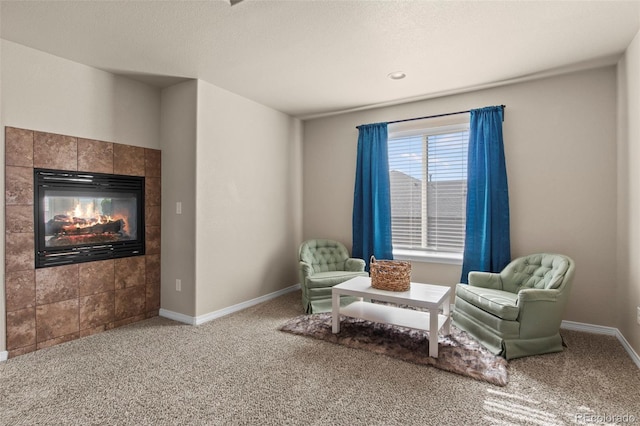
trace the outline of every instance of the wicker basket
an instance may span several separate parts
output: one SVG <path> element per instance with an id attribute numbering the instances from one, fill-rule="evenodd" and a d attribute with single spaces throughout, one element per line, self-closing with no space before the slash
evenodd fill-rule
<path id="1" fill-rule="evenodd" d="M 376 289 L 400 292 L 410 290 L 410 280 L 411 266 L 410 262 L 389 260 L 376 260 L 374 256 L 371 256 L 370 266 L 371 286 Z"/>

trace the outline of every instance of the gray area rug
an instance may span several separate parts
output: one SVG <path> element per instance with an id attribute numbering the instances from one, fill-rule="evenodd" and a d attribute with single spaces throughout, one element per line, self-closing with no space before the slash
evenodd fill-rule
<path id="1" fill-rule="evenodd" d="M 428 353 L 428 332 L 372 322 L 365 320 L 341 316 L 341 328 L 339 334 L 332 334 L 331 313 L 320 313 L 311 315 L 301 315 L 290 320 L 280 327 L 281 331 L 310 337 L 353 348 L 361 349 L 422 365 L 427 365 L 500 386 L 506 386 L 508 382 L 508 363 L 504 358 L 494 355 L 463 331 L 451 325 L 451 334 L 447 336 L 439 336 L 439 358 L 431 358 Z"/>

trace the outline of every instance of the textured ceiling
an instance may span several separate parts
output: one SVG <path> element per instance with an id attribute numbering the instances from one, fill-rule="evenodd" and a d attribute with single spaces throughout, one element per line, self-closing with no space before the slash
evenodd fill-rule
<path id="1" fill-rule="evenodd" d="M 190 1 L 3 1 L 0 6 L 2 38 L 84 64 L 160 85 L 168 85 L 182 78 L 198 78 L 281 111 L 303 118 L 332 112 L 422 98 L 506 81 L 584 63 L 614 63 L 639 30 L 640 2 L 550 1 L 521 2 L 517 1 L 289 1 L 245 0 L 231 7 L 228 0 Z M 403 70 L 408 76 L 399 82 L 387 79 L 387 73 Z"/>

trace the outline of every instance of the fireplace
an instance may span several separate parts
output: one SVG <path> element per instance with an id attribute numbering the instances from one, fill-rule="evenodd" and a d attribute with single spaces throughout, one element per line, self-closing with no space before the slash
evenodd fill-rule
<path id="1" fill-rule="evenodd" d="M 85 172 L 77 172 L 43 169 L 34 169 L 35 223 L 35 267 L 39 268 L 85 262 L 141 255 L 145 255 L 144 192 L 145 178 L 136 176 L 113 175 Z"/>

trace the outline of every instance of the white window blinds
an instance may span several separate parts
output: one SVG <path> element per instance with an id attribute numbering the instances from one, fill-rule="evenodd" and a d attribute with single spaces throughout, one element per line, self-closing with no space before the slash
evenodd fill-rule
<path id="1" fill-rule="evenodd" d="M 394 249 L 462 253 L 464 246 L 466 197 L 467 152 L 469 132 L 467 123 L 443 127 L 422 129 L 400 132 L 389 131 L 388 152 L 389 156 L 392 224 L 392 240 Z"/>

